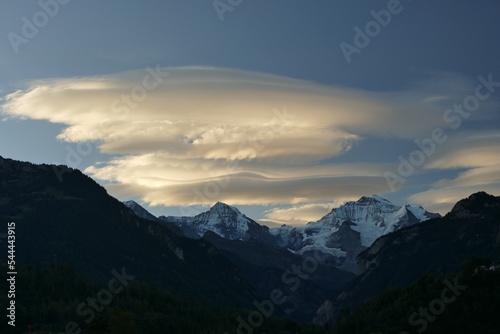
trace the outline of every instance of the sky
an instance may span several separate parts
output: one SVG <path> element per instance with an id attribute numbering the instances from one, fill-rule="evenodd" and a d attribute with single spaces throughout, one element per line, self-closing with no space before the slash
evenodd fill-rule
<path id="1" fill-rule="evenodd" d="M 18 1 L 7 0 L 0 2 L 0 156 L 24 161 L 63 164 L 80 170 L 104 186 L 111 195 L 121 200 L 134 199 L 155 215 L 195 215 L 219 201 L 235 206 L 248 216 L 272 227 L 278 224 L 300 225 L 317 220 L 344 202 L 377 194 L 397 204 L 421 204 L 426 210 L 446 214 L 457 201 L 479 190 L 500 196 L 500 43 L 500 3 L 493 0 L 394 1 L 212 0 L 133 1 L 61 0 Z M 64 183 L 64 173 L 58 172 L 57 177 Z"/>

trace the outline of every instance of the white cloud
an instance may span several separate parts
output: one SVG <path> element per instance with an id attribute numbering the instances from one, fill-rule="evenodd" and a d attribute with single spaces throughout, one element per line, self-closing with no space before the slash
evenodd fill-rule
<path id="1" fill-rule="evenodd" d="M 461 186 L 447 187 L 433 189 L 410 196 L 410 201 L 421 204 L 427 210 L 433 212 L 438 212 L 443 215 L 449 212 L 458 201 L 467 197 L 474 193 L 483 191 L 496 196 L 500 196 L 500 182 L 492 183 L 468 185 Z"/>
<path id="2" fill-rule="evenodd" d="M 454 179 L 443 179 L 434 183 L 431 189 L 411 196 L 410 199 L 417 202 L 428 206 L 428 210 L 433 208 L 442 214 L 447 213 L 458 200 L 465 198 L 476 192 L 485 191 L 496 196 L 500 195 L 500 154 L 500 134 L 496 131 L 489 131 L 478 134 L 470 133 L 452 141 L 445 151 L 431 161 L 427 167 L 431 169 L 467 169 L 458 173 Z"/>
<path id="3" fill-rule="evenodd" d="M 430 169 L 455 169 L 459 168 L 467 170 L 458 174 L 455 179 L 444 179 L 439 181 L 434 184 L 435 187 L 444 187 L 469 186 L 490 183 L 500 182 L 500 149 L 500 133 L 497 131 L 488 131 L 480 134 L 470 133 L 458 139 L 454 139 L 454 142 L 450 143 L 446 150 L 433 159 L 426 167 Z"/>
<path id="4" fill-rule="evenodd" d="M 437 187 L 445 187 L 466 186 L 481 185 L 491 183 L 500 182 L 500 164 L 496 165 L 481 167 L 473 168 L 466 171 L 458 174 L 456 178 L 451 180 L 445 179 L 439 181 L 434 184 Z"/>
<path id="5" fill-rule="evenodd" d="M 317 221 L 332 210 L 334 208 L 343 204 L 343 202 L 335 201 L 337 202 L 323 203 L 316 203 L 299 205 L 286 208 L 274 208 L 265 212 L 265 218 L 260 220 L 268 224 L 270 222 L 278 225 L 278 226 L 283 224 L 300 226 L 312 221 Z M 355 199 L 353 198 L 349 198 L 345 201 Z"/>
<path id="6" fill-rule="evenodd" d="M 467 168 L 483 167 L 500 165 L 500 139 L 500 132 L 496 131 L 490 131 L 477 134 L 464 132 L 462 136 L 451 139 L 443 150 L 433 156 L 425 168 L 434 169 Z"/>
<path id="7" fill-rule="evenodd" d="M 114 194 L 141 196 L 148 204 L 169 206 L 213 203 L 218 200 L 239 204 L 297 203 L 328 202 L 340 198 L 358 198 L 362 195 L 384 192 L 388 190 L 383 173 L 393 168 L 392 164 L 375 164 L 368 161 L 349 164 L 334 163 L 324 164 L 323 160 L 341 156 L 368 135 L 410 139 L 427 134 L 437 126 L 442 126 L 443 100 L 453 99 L 453 91 L 446 82 L 451 81 L 449 77 L 399 92 L 374 92 L 330 86 L 272 75 L 235 70 L 200 67 L 184 67 L 134 71 L 106 76 L 33 81 L 28 87 L 4 98 L 3 113 L 15 117 L 45 120 L 68 125 L 57 138 L 69 142 L 97 141 L 100 152 L 122 156 L 90 167 L 86 171 L 94 177 L 111 183 L 106 187 Z M 460 82 L 460 88 L 469 83 Z"/>

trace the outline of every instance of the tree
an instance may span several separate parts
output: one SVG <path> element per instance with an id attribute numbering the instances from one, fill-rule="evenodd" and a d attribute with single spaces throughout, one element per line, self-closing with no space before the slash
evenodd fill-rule
<path id="1" fill-rule="evenodd" d="M 110 334 L 139 334 L 135 324 L 134 318 L 134 314 L 130 312 L 126 312 L 119 308 L 115 307 L 109 309 L 108 313 L 109 317 L 109 324 Z"/>

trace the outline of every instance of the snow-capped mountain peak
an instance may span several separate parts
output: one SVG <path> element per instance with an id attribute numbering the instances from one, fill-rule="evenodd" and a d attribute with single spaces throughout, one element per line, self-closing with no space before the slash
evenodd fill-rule
<path id="1" fill-rule="evenodd" d="M 388 204 L 392 205 L 392 203 L 390 201 L 375 194 L 371 197 L 375 200 L 379 202 Z"/>
<path id="2" fill-rule="evenodd" d="M 222 202 L 218 202 L 210 208 L 209 212 L 216 212 L 220 214 L 225 214 L 233 212 L 237 214 L 238 215 L 243 215 L 236 207 L 232 206 L 229 205 Z"/>
<path id="3" fill-rule="evenodd" d="M 322 249 L 325 254 L 336 254 L 338 264 L 345 269 L 355 271 L 357 266 L 355 261 L 357 254 L 372 244 L 380 236 L 393 232 L 403 227 L 409 226 L 439 216 L 426 211 L 420 206 L 415 207 L 407 205 L 403 206 L 398 206 L 377 195 L 370 196 L 363 196 L 357 201 L 350 201 L 333 210 L 319 220 L 300 227 L 282 227 L 271 229 L 271 234 L 278 238 L 280 245 L 301 254 L 314 250 Z"/>
<path id="4" fill-rule="evenodd" d="M 420 205 L 415 206 L 407 205 L 406 206 L 407 210 L 411 212 L 415 217 L 421 221 L 425 221 L 429 219 L 438 218 L 440 217 L 440 215 L 435 213 L 432 213 L 427 211 Z"/>
<path id="5" fill-rule="evenodd" d="M 251 238 L 260 239 L 260 240 L 269 239 L 268 228 L 260 225 L 240 212 L 237 208 L 221 202 L 218 202 L 207 211 L 199 214 L 193 217 L 160 217 L 160 220 L 172 222 L 179 226 L 184 231 L 187 236 L 201 238 L 206 232 L 211 231 L 226 239 L 233 240 L 240 240 L 245 241 Z"/>
<path id="6" fill-rule="evenodd" d="M 393 205 L 390 201 L 375 194 L 370 197 L 371 196 L 364 196 L 360 198 L 357 202 L 368 202 L 372 203 L 377 202 L 382 203 L 388 205 Z"/>
<path id="7" fill-rule="evenodd" d="M 158 221 L 158 218 L 153 215 L 144 208 L 139 204 L 132 200 L 128 200 L 130 201 L 125 201 L 122 203 L 129 208 L 138 216 L 142 218 L 154 221 Z"/>
<path id="8" fill-rule="evenodd" d="M 192 238 L 200 238 L 210 231 L 225 239 L 247 241 L 252 238 L 273 246 L 284 248 L 301 255 L 308 255 L 312 252 L 319 251 L 330 256 L 331 261 L 338 267 L 355 272 L 357 268 L 356 257 L 361 251 L 372 245 L 377 238 L 405 227 L 433 218 L 440 216 L 429 212 L 420 206 L 405 205 L 399 206 L 377 195 L 361 197 L 358 201 L 350 201 L 334 209 L 329 213 L 317 221 L 308 223 L 307 225 L 295 227 L 286 225 L 270 229 L 257 223 L 242 213 L 235 207 L 219 202 L 214 205 L 207 211 L 192 217 L 159 217 L 160 221 L 172 223 L 181 228 L 185 236 Z M 125 204 L 137 212 L 144 214 L 143 210 L 136 202 L 130 201 Z"/>
<path id="9" fill-rule="evenodd" d="M 348 202 L 338 208 L 332 210 L 330 214 L 335 216 L 337 225 L 340 225 L 347 221 L 353 222 L 352 229 L 360 233 L 361 242 L 364 247 L 368 247 L 379 237 L 402 227 L 414 224 L 420 222 L 414 217 L 408 217 L 408 211 L 405 207 L 398 206 L 379 196 L 375 195 L 372 197 L 363 197 L 355 202 Z"/>
<path id="10" fill-rule="evenodd" d="M 244 239 L 245 232 L 248 231 L 250 224 L 256 224 L 255 222 L 245 216 L 238 209 L 221 202 L 217 202 L 208 212 L 202 213 L 194 217 L 197 226 L 198 226 L 200 233 L 204 233 L 209 230 L 214 232 L 222 236 L 226 236 L 230 239 Z"/>

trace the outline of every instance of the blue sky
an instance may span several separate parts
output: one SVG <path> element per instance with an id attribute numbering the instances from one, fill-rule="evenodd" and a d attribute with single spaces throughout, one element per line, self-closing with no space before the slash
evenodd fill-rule
<path id="1" fill-rule="evenodd" d="M 0 156 L 27 161 L 68 164 L 93 177 L 121 200 L 134 198 L 155 213 L 170 215 L 193 214 L 220 200 L 237 206 L 246 214 L 267 223 L 301 224 L 319 218 L 341 202 L 377 193 L 399 204 L 419 202 L 431 210 L 445 213 L 455 201 L 481 189 L 500 196 L 500 104 L 500 48 L 496 37 L 500 32 L 500 5 L 495 1 L 301 1 L 296 0 L 258 1 L 82 1 L 75 0 L 7 1 L 0 3 L 0 90 L 2 112 L 0 126 Z M 346 58 L 345 44 L 353 51 Z"/>

